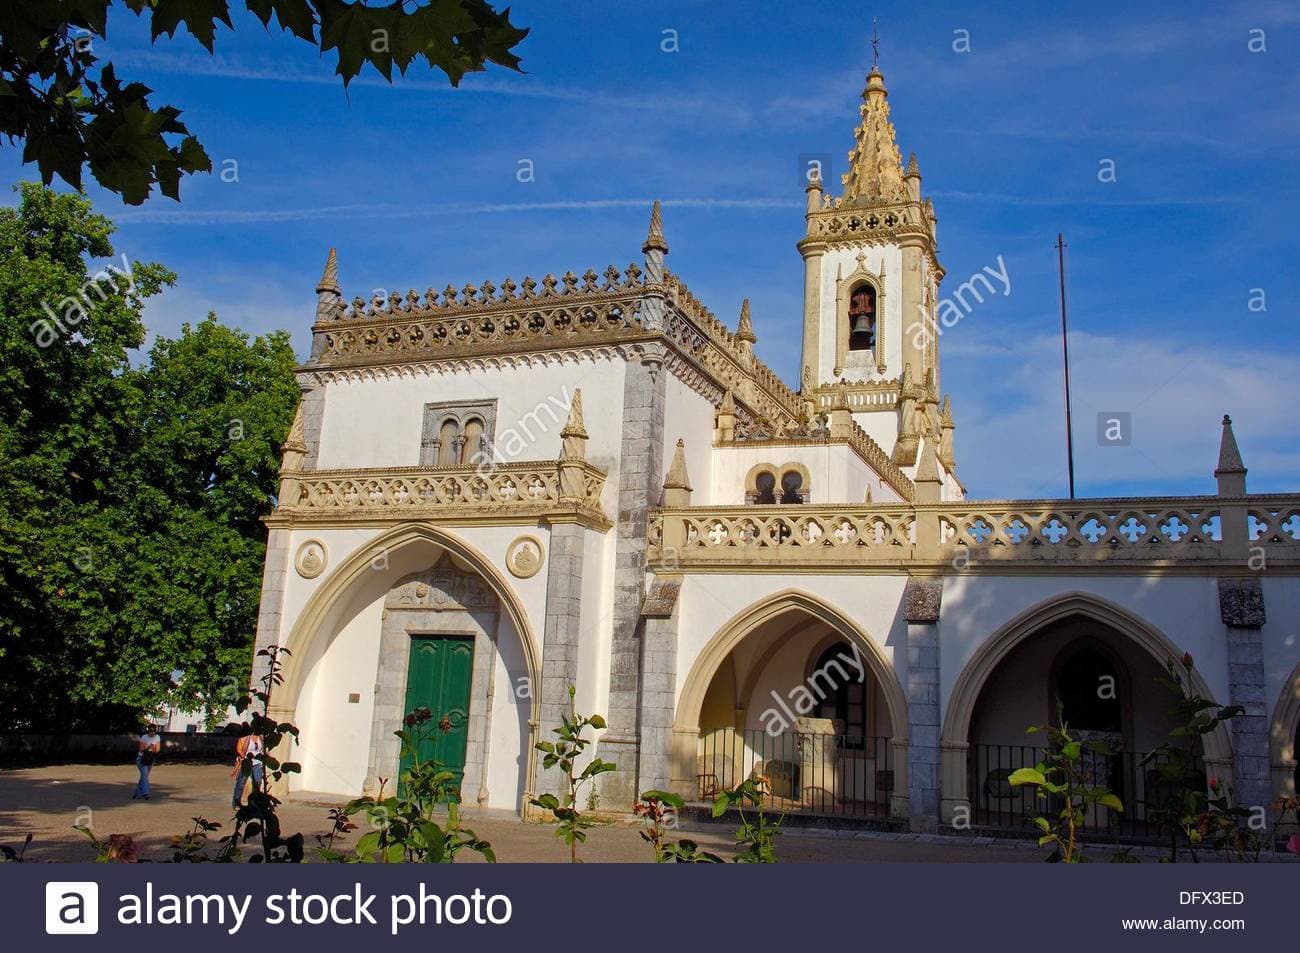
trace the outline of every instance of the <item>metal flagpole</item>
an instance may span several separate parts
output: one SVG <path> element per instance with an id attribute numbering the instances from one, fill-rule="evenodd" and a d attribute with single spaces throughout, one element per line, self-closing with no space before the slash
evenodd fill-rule
<path id="1" fill-rule="evenodd" d="M 1075 499 L 1075 488 L 1072 431 L 1071 398 L 1066 301 L 1065 293 L 1064 252 L 1065 245 L 1062 234 L 1058 232 L 1058 241 L 1056 247 L 1058 251 L 1058 264 L 1060 287 L 1061 324 L 1065 401 L 1065 419 L 1069 493 L 1070 500 Z"/>

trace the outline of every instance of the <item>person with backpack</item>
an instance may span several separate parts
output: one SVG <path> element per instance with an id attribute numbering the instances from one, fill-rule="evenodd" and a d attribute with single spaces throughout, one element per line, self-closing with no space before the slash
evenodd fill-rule
<path id="1" fill-rule="evenodd" d="M 161 747 L 161 738 L 155 725 L 146 725 L 145 731 L 138 737 L 137 746 L 136 764 L 139 772 L 139 780 L 132 798 L 150 800 L 150 791 L 149 776 Z"/>
<path id="2" fill-rule="evenodd" d="M 232 775 L 235 779 L 232 800 L 232 808 L 242 808 L 244 787 L 251 776 L 255 791 L 262 781 L 264 768 L 260 757 L 263 753 L 264 749 L 262 736 L 255 734 L 240 736 L 235 745 L 236 763 Z"/>

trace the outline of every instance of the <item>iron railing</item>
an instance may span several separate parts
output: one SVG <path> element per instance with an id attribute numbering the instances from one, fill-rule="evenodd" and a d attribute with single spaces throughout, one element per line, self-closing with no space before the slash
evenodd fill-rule
<path id="1" fill-rule="evenodd" d="M 709 801 L 720 791 L 733 788 L 751 777 L 764 779 L 765 807 L 794 812 L 865 817 L 888 817 L 895 781 L 890 738 L 806 733 L 791 731 L 772 736 L 765 731 L 724 728 L 701 732 L 697 777 L 697 797 Z"/>
<path id="2" fill-rule="evenodd" d="M 1151 813 L 1166 804 L 1171 792 L 1168 783 L 1160 778 L 1159 767 L 1169 761 L 1166 755 L 1158 755 L 1148 761 L 1145 753 L 1127 751 L 1106 755 L 1084 751 L 1080 770 L 1088 783 L 1103 785 L 1118 796 L 1125 809 L 1121 813 L 1099 805 L 1091 808 L 1084 817 L 1084 829 L 1093 833 L 1129 840 L 1156 840 L 1160 836 Z M 1037 815 L 1053 816 L 1062 809 L 1059 801 L 1039 799 L 1035 788 L 1029 785 L 1011 787 L 1009 776 L 1018 769 L 1035 767 L 1046 754 L 1044 747 L 978 744 L 971 746 L 968 763 L 973 826 L 1010 831 L 1029 831 L 1032 827 L 1032 818 Z M 1205 784 L 1203 759 L 1193 757 L 1193 767 Z"/>

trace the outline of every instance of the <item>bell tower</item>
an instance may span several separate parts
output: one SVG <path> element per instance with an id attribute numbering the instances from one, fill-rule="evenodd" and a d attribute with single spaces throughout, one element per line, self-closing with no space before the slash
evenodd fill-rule
<path id="1" fill-rule="evenodd" d="M 804 318 L 801 379 L 803 395 L 820 410 L 845 403 L 857 422 L 904 468 L 915 468 L 924 441 L 933 439 L 941 466 L 951 471 L 951 440 L 942 440 L 947 420 L 938 388 L 938 359 L 935 314 L 939 284 L 945 274 L 936 256 L 936 219 L 931 201 L 922 198 L 920 169 L 914 153 L 904 168 L 892 123 L 884 77 L 874 64 L 863 88 L 859 122 L 838 197 L 829 193 L 819 177 L 807 182 L 806 234 L 797 246 L 805 262 Z"/>

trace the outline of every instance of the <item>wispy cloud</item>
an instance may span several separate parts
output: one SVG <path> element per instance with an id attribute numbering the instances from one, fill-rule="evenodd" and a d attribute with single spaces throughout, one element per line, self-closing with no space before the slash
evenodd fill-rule
<path id="1" fill-rule="evenodd" d="M 186 225 L 248 224 L 377 217 L 390 218 L 417 218 L 471 215 L 593 210 L 625 208 L 650 208 L 653 198 L 640 198 L 498 203 L 454 203 L 419 205 L 384 203 L 368 203 L 283 209 L 219 209 L 207 210 L 145 209 L 119 213 L 113 217 L 119 223 Z M 680 198 L 659 200 L 664 207 L 738 209 L 800 209 L 804 204 L 787 198 Z"/>

